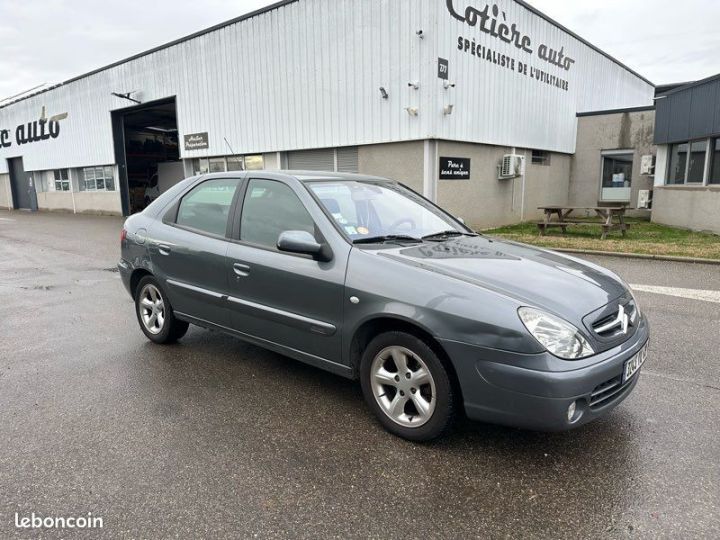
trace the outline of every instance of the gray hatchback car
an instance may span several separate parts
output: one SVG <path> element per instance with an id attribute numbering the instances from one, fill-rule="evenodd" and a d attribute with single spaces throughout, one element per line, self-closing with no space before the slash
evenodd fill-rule
<path id="1" fill-rule="evenodd" d="M 222 331 L 344 377 L 359 379 L 368 405 L 387 430 L 410 440 L 426 440 L 441 436 L 461 411 L 472 419 L 540 430 L 561 430 L 579 426 L 609 412 L 632 392 L 647 354 L 649 328 L 630 289 L 613 273 L 593 264 L 553 252 L 476 234 L 455 218 L 400 183 L 381 178 L 333 173 L 260 171 L 203 175 L 183 180 L 125 223 L 121 236 L 122 254 L 118 269 L 133 299 L 140 328 L 153 343 L 171 343 L 184 336 L 190 324 Z"/>

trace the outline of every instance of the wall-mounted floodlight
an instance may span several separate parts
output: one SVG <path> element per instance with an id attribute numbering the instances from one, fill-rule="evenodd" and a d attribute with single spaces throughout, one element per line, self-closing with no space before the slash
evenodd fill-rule
<path id="1" fill-rule="evenodd" d="M 381 94 L 382 99 L 388 99 L 389 95 L 384 87 L 380 87 L 379 90 Z"/>
<path id="2" fill-rule="evenodd" d="M 416 107 L 407 107 L 405 109 L 410 116 L 418 116 L 418 108 Z"/>
<path id="3" fill-rule="evenodd" d="M 419 81 L 410 81 L 409 83 L 408 81 L 408 86 L 416 90 L 418 90 L 420 86 Z"/>
<path id="4" fill-rule="evenodd" d="M 422 29 L 420 29 L 416 31 L 416 35 L 421 39 L 424 39 L 424 34 Z"/>
<path id="5" fill-rule="evenodd" d="M 452 114 L 454 107 L 454 105 L 452 104 L 447 104 L 443 109 L 443 114 L 447 116 L 448 115 Z"/>
<path id="6" fill-rule="evenodd" d="M 443 85 L 444 89 L 454 88 L 455 87 L 455 83 L 450 82 L 446 80 L 444 82 L 443 80 Z"/>

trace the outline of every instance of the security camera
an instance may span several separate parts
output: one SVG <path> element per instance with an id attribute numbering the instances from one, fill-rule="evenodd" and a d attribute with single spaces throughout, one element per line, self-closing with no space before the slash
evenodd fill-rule
<path id="1" fill-rule="evenodd" d="M 448 104 L 443 108 L 443 112 L 445 116 L 452 114 L 454 107 L 454 105 L 452 104 Z"/>
<path id="2" fill-rule="evenodd" d="M 420 29 L 416 31 L 416 35 L 421 39 L 425 38 L 424 37 L 423 31 L 424 30 Z"/>
<path id="3" fill-rule="evenodd" d="M 418 116 L 418 108 L 416 107 L 407 107 L 405 109 L 410 116 Z"/>
<path id="4" fill-rule="evenodd" d="M 452 83 L 448 81 L 444 81 L 443 83 L 443 87 L 446 89 L 455 87 L 455 83 Z"/>
<path id="5" fill-rule="evenodd" d="M 419 89 L 419 81 L 410 81 L 412 82 L 408 82 L 408 86 L 416 90 Z"/>
<path id="6" fill-rule="evenodd" d="M 385 88 L 384 87 L 380 87 L 379 89 L 381 94 L 381 97 L 384 99 L 388 99 L 389 96 Z"/>

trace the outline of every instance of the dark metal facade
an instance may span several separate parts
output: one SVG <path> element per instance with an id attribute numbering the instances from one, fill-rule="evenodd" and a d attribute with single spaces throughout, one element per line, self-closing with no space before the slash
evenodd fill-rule
<path id="1" fill-rule="evenodd" d="M 655 144 L 666 144 L 710 137 L 720 135 L 720 74 L 704 80 L 681 87 L 657 98 L 656 103 L 656 119 L 654 137 Z"/>

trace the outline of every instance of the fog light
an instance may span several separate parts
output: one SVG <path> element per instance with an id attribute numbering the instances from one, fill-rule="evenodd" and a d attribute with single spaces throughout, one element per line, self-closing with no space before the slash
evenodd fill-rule
<path id="1" fill-rule="evenodd" d="M 575 417 L 576 407 L 576 402 L 572 402 L 569 406 L 567 410 L 567 417 L 569 422 L 572 422 L 574 415 Z"/>

